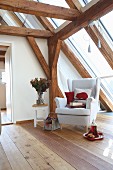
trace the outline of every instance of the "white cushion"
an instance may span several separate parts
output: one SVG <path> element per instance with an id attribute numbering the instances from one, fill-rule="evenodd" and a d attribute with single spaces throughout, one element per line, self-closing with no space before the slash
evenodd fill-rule
<path id="1" fill-rule="evenodd" d="M 83 109 L 85 108 L 70 108 L 67 107 L 63 108 L 56 108 L 56 109 L 55 113 L 59 114 L 63 114 L 62 115 L 64 114 L 69 115 L 90 115 L 90 109 L 85 109 L 87 108 Z"/>
<path id="2" fill-rule="evenodd" d="M 75 88 L 74 91 L 74 99 L 77 99 L 76 95 L 79 93 L 85 92 L 88 96 L 88 99 L 91 95 L 92 91 L 92 89 L 83 89 Z M 81 97 L 81 99 L 82 99 L 82 98 Z"/>
<path id="3" fill-rule="evenodd" d="M 97 91 L 96 88 L 96 80 L 98 79 L 94 78 L 82 78 L 80 79 L 72 80 L 72 90 L 70 91 L 74 91 L 75 88 L 84 89 L 92 89 L 92 92 L 91 97 L 94 97 L 95 99 L 96 91 Z"/>

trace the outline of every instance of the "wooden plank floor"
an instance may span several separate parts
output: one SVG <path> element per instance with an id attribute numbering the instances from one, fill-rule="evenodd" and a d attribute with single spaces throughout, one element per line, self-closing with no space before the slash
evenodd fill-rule
<path id="1" fill-rule="evenodd" d="M 8 125 L 2 127 L 2 134 L 0 138 L 1 143 L 0 146 L 0 170 L 54 170 L 52 169 L 59 170 L 75 170 L 73 169 L 82 170 L 113 170 L 113 116 L 109 116 L 101 114 L 99 114 L 97 118 L 98 130 L 104 132 L 104 139 L 100 141 L 88 141 L 83 138 L 84 129 L 83 128 L 66 125 L 64 125 L 62 130 L 59 129 L 55 131 L 46 131 L 42 129 L 43 124 L 41 122 L 35 129 L 33 126 L 33 122 L 26 123 L 18 125 Z"/>
<path id="2" fill-rule="evenodd" d="M 3 125 L 7 124 L 11 124 L 12 123 L 8 118 L 7 114 L 7 110 L 1 110 L 1 122 Z"/>

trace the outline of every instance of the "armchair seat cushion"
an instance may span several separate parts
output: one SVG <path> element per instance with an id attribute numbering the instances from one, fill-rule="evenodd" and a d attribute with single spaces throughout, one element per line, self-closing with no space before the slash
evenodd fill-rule
<path id="1" fill-rule="evenodd" d="M 81 115 L 85 116 L 89 116 L 90 114 L 90 109 L 80 108 L 71 108 L 66 107 L 62 108 L 56 108 L 56 111 L 54 111 L 58 114 L 65 115 L 72 115 L 75 116 L 73 115 L 79 116 L 83 116 Z"/>
<path id="2" fill-rule="evenodd" d="M 86 100 L 79 100 L 75 99 L 74 102 L 79 102 L 85 104 L 86 104 Z"/>

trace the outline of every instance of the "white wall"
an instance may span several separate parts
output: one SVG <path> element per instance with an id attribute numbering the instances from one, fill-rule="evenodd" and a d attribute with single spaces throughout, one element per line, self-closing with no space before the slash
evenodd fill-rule
<path id="1" fill-rule="evenodd" d="M 24 120 L 26 120 L 33 119 L 34 115 L 32 105 L 36 102 L 37 96 L 35 89 L 33 89 L 30 83 L 30 80 L 35 78 L 36 77 L 40 78 L 40 77 L 44 78 L 45 77 L 46 78 L 45 74 L 38 61 L 29 44 L 26 38 L 22 37 L 11 36 L 1 35 L 0 41 L 3 43 L 7 43 L 11 44 L 12 52 L 11 63 L 12 61 L 12 108 L 13 118 L 13 122 Z M 68 77 L 69 78 L 75 78 L 80 77 L 80 76 L 73 66 L 61 51 L 60 56 L 58 63 L 58 73 L 59 79 L 58 79 L 61 90 L 66 91 L 66 85 L 65 88 L 63 87 Z M 40 48 L 44 56 L 47 63 L 48 63 L 48 54 L 47 41 L 44 39 L 36 39 L 36 41 Z M 45 99 L 46 103 L 49 103 L 49 95 L 48 90 L 45 94 Z"/>
<path id="2" fill-rule="evenodd" d="M 58 72 L 57 77 L 58 75 L 58 84 L 64 96 L 65 96 L 65 95 L 64 91 L 65 92 L 69 91 L 67 84 L 67 79 L 76 79 L 81 77 L 77 70 L 76 70 L 72 64 L 68 59 L 63 53 L 64 52 L 60 52 L 60 56 L 59 56 L 57 68 Z"/>
<path id="3" fill-rule="evenodd" d="M 12 95 L 12 102 L 13 120 L 14 122 L 18 121 L 25 120 L 33 119 L 34 114 L 33 116 L 32 104 L 33 104 L 36 102 L 37 96 L 35 89 L 33 89 L 30 83 L 30 80 L 36 77 L 44 77 L 46 78 L 45 74 L 42 69 L 28 42 L 27 42 L 26 38 L 22 37 L 10 36 L 1 35 L 1 39 L 0 41 L 3 43 L 11 43 L 12 49 L 12 59 L 11 57 L 12 65 L 12 90 L 13 88 Z M 47 43 L 46 40 L 42 39 L 37 39 L 38 43 L 42 46 L 42 44 L 46 44 Z M 48 57 L 47 55 L 48 53 L 47 48 L 44 48 L 46 56 L 45 55 L 46 59 Z M 46 101 L 48 104 L 48 91 L 45 95 Z"/>

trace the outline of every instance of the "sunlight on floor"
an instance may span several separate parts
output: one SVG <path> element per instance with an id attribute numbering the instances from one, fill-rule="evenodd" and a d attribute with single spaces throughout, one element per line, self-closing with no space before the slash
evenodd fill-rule
<path id="1" fill-rule="evenodd" d="M 1 120 L 2 124 L 8 123 L 12 122 L 8 119 L 7 114 L 7 110 L 2 110 L 1 113 Z"/>
<path id="2" fill-rule="evenodd" d="M 103 153 L 103 154 L 106 158 L 110 153 L 111 148 L 113 145 L 113 140 L 111 139 L 109 139 L 108 143 L 108 147 L 106 147 Z M 113 158 L 113 152 L 111 158 L 112 160 Z"/>

